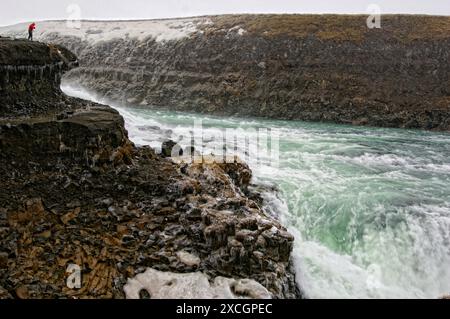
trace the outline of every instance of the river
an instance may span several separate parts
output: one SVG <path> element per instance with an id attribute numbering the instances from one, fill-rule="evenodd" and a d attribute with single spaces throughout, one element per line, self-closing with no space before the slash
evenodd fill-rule
<path id="1" fill-rule="evenodd" d="M 143 107 L 123 107 L 109 103 L 123 115 L 130 139 L 138 145 L 150 145 L 157 148 L 169 137 L 174 140 L 193 133 L 195 121 L 202 120 L 203 131 L 212 135 L 227 128 L 240 128 L 252 132 L 252 128 L 269 128 L 278 134 L 279 148 L 278 165 L 270 165 L 263 161 L 251 166 L 254 173 L 254 183 L 276 188 L 279 192 L 265 191 L 266 209 L 277 215 L 295 236 L 296 240 L 293 256 L 297 274 L 297 282 L 307 298 L 436 298 L 450 293 L 450 134 L 412 130 L 377 128 L 277 120 L 227 118 L 165 111 L 158 111 Z M 95 96 L 82 89 L 63 84 L 62 89 L 69 95 L 92 100 L 98 100 Z M 215 140 L 205 141 L 205 147 L 214 149 Z"/>

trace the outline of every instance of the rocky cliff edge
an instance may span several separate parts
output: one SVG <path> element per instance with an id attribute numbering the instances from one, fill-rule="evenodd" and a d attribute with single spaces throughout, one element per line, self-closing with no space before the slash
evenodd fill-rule
<path id="1" fill-rule="evenodd" d="M 291 252 L 294 239 L 281 224 L 265 213 L 259 195 L 249 193 L 247 186 L 251 179 L 251 172 L 247 165 L 238 161 L 230 164 L 178 164 L 147 147 L 137 148 L 129 141 L 121 115 L 110 107 L 65 97 L 59 90 L 59 81 L 66 66 L 54 68 L 41 76 L 36 74 L 44 66 L 66 63 L 49 45 L 1 39 L 1 67 L 8 70 L 8 78 L 3 72 L 0 92 L 2 112 L 11 112 L 0 120 L 0 254 L 0 298 L 145 298 L 158 296 L 175 297 L 180 296 L 167 290 L 173 279 L 181 274 L 200 277 L 202 286 L 212 287 L 210 296 L 295 298 L 299 296 L 291 266 Z M 66 284 L 74 265 L 80 269 L 82 278 L 80 288 Z M 148 287 L 136 284 L 147 273 L 159 286 Z M 24 103 L 21 113 L 12 117 L 11 109 L 24 101 L 34 101 L 30 104 Z M 61 55 L 73 62 L 77 59 L 63 48 L 58 47 Z M 40 105 L 50 100 L 59 103 L 56 109 Z M 38 91 L 29 90 L 34 84 L 47 89 Z M 197 287 L 202 294 L 207 292 Z"/>

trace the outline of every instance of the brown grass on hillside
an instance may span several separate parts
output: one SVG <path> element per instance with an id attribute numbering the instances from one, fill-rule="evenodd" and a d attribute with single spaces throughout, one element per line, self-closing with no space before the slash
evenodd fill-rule
<path id="1" fill-rule="evenodd" d="M 210 27 L 208 31 L 213 31 L 228 30 L 234 27 L 239 26 L 245 30 L 250 34 L 271 37 L 284 36 L 298 38 L 303 38 L 312 35 L 324 40 L 347 41 L 354 41 L 359 42 L 365 39 L 369 32 L 379 32 L 395 39 L 402 41 L 410 41 L 422 39 L 446 39 L 450 38 L 450 17 L 407 15 L 382 15 L 382 26 L 381 30 L 369 30 L 366 23 L 368 15 L 310 15 L 290 14 L 288 15 L 226 15 L 213 17 L 214 26 Z"/>

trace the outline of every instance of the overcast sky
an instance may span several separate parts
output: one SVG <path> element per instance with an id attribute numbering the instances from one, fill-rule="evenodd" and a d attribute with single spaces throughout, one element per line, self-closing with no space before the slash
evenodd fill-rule
<path id="1" fill-rule="evenodd" d="M 70 16 L 67 10 L 70 4 L 77 4 L 81 8 L 81 19 L 139 19 L 162 18 L 229 13 L 359 13 L 365 13 L 369 4 L 379 4 L 383 13 L 402 13 L 421 14 L 450 15 L 450 0 L 166 0 L 162 1 L 150 0 L 39 0 L 35 1 L 29 0 L 0 0 L 0 25 L 6 25 L 33 20 L 37 21 L 51 19 L 66 19 Z"/>

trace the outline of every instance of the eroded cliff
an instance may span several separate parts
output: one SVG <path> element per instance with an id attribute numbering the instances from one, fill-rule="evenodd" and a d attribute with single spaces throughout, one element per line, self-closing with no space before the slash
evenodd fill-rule
<path id="1" fill-rule="evenodd" d="M 13 40 L 6 38 L 0 38 L 0 94 L 1 98 L 0 107 L 0 118 L 12 118 L 24 116 L 42 115 L 52 113 L 56 113 L 68 108 L 72 99 L 63 95 L 59 87 L 62 74 L 78 64 L 75 56 L 65 48 L 57 45 L 49 45 L 41 43 L 32 43 L 22 40 Z"/>
<path id="2" fill-rule="evenodd" d="M 155 21 L 94 22 L 84 21 L 80 30 L 66 28 L 63 22 L 49 22 L 41 24 L 38 36 L 67 46 L 79 56 L 82 67 L 70 72 L 68 79 L 113 100 L 126 104 L 142 104 L 177 110 L 226 115 L 255 116 L 283 119 L 294 119 L 365 125 L 450 130 L 450 58 L 448 49 L 450 45 L 450 17 L 382 15 L 382 29 L 368 29 L 365 16 L 307 15 L 232 15 Z M 12 35 L 18 34 L 18 27 L 9 27 L 0 31 Z"/>

